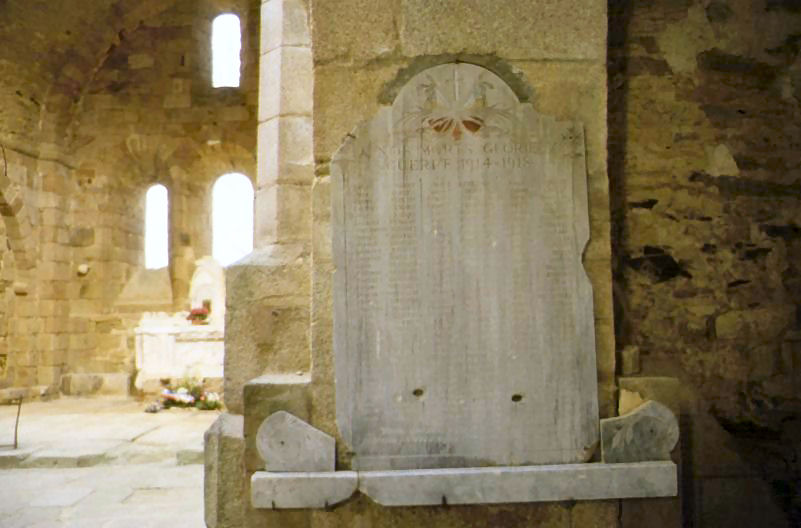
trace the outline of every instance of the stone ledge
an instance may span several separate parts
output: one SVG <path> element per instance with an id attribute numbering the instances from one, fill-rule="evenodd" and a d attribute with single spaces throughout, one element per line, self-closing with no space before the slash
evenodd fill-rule
<path id="1" fill-rule="evenodd" d="M 319 508 L 327 508 L 350 498 L 356 490 L 358 485 L 358 477 L 356 472 L 350 471 L 326 472 L 306 472 L 278 473 L 262 471 L 253 474 L 251 478 L 251 503 L 254 508 L 279 509 Z"/>
<path id="2" fill-rule="evenodd" d="M 419 506 L 483 504 L 665 497 L 677 496 L 677 467 L 672 461 L 650 462 L 606 464 L 602 463 L 510 467 L 403 470 L 320 473 L 285 473 L 257 472 L 252 477 L 251 499 L 253 507 L 274 509 L 295 508 L 323 508 L 347 500 L 357 488 L 377 503 L 386 506 Z"/>
<path id="3" fill-rule="evenodd" d="M 21 398 L 25 401 L 38 400 L 46 399 L 50 397 L 50 388 L 45 385 L 38 385 L 40 386 L 24 387 L 13 387 L 2 389 L 0 389 L 0 405 L 12 404 L 17 400 Z"/>

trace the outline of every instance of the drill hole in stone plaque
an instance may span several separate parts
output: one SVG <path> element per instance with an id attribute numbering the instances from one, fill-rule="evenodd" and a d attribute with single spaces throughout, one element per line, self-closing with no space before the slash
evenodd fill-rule
<path id="1" fill-rule="evenodd" d="M 416 388 L 412 393 L 415 397 L 420 398 L 424 395 L 424 390 L 421 388 Z"/>
<path id="2" fill-rule="evenodd" d="M 512 401 L 516 403 L 521 402 L 523 398 L 524 397 L 520 394 L 513 394 L 511 398 Z"/>

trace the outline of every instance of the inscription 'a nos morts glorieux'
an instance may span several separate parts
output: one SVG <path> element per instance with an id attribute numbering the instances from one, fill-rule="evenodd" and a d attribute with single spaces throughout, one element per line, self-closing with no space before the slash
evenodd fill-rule
<path id="1" fill-rule="evenodd" d="M 334 343 L 338 426 L 352 452 L 355 469 L 382 469 L 583 462 L 597 439 L 597 407 L 592 292 L 580 260 L 589 235 L 583 127 L 537 114 L 529 104 L 521 104 L 506 83 L 490 71 L 470 64 L 446 64 L 423 71 L 406 84 L 394 102 L 353 132 L 332 160 L 332 198 L 335 271 L 334 288 Z"/>

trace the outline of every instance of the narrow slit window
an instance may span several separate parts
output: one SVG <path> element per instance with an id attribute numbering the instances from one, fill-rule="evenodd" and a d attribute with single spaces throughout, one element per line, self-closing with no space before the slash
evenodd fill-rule
<path id="1" fill-rule="evenodd" d="M 150 269 L 158 269 L 168 266 L 168 234 L 169 230 L 168 219 L 168 192 L 166 187 L 159 183 L 150 187 L 146 193 L 145 210 L 145 268 Z"/>
<path id="2" fill-rule="evenodd" d="M 232 14 L 222 14 L 215 18 L 212 25 L 212 87 L 240 87 L 240 74 L 241 30 L 239 16 Z"/>
<path id="3" fill-rule="evenodd" d="M 238 173 L 230 173 L 222 176 L 215 182 L 212 192 L 212 255 L 222 266 L 226 266 L 242 258 L 253 250 L 254 220 L 254 191 L 251 182 L 245 175 Z"/>

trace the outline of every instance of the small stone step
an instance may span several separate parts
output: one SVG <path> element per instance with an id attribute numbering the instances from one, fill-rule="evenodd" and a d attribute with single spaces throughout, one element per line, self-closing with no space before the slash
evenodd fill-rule
<path id="1" fill-rule="evenodd" d="M 46 447 L 33 453 L 21 463 L 21 467 L 29 468 L 80 467 L 88 467 L 106 463 L 110 460 L 108 452 L 122 444 L 118 441 L 102 441 L 79 445 L 62 445 L 51 447 Z"/>
<path id="2" fill-rule="evenodd" d="M 47 399 L 50 395 L 50 390 L 48 386 L 40 385 L 42 386 L 22 387 L 11 387 L 3 389 L 0 389 L 0 405 L 3 405 L 11 403 L 21 398 L 25 401 Z"/>
<path id="3" fill-rule="evenodd" d="M 40 450 L 42 446 L 28 446 L 28 447 L 13 449 L 11 447 L 5 448 L 0 448 L 0 469 L 9 469 L 22 467 L 23 462 L 27 459 L 34 453 Z"/>

